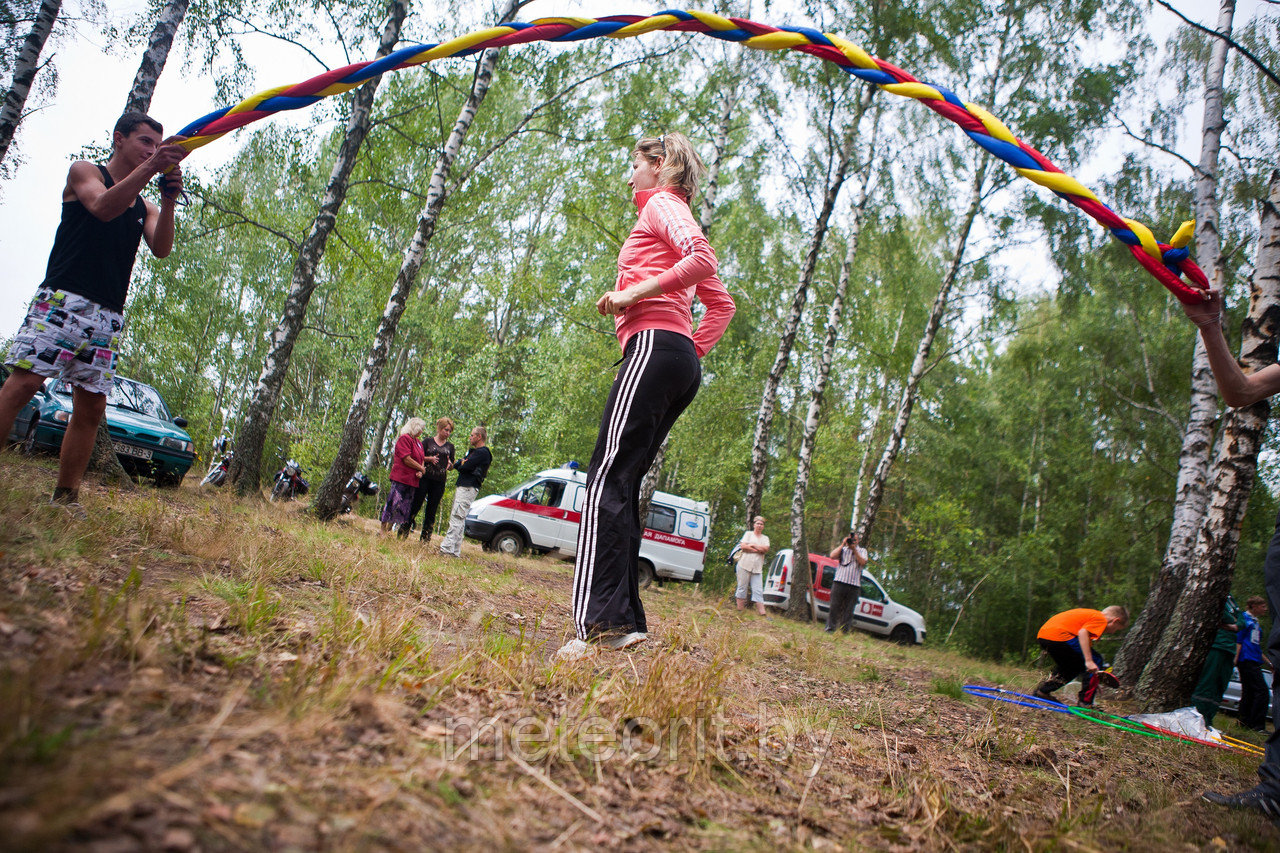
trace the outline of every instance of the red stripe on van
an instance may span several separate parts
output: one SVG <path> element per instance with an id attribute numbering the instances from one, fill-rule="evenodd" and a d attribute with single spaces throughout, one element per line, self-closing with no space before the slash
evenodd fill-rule
<path id="1" fill-rule="evenodd" d="M 575 524 L 580 524 L 581 513 L 560 508 L 528 503 L 507 497 L 495 503 L 493 506 L 520 512 L 524 512 L 557 520 L 561 520 Z M 687 549 L 697 552 L 705 552 L 706 544 L 701 541 L 646 528 L 643 538 L 664 544 Z"/>

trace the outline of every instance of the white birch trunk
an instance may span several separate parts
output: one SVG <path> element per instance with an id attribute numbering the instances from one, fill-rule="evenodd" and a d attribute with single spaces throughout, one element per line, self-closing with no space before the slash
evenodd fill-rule
<path id="1" fill-rule="evenodd" d="M 381 77 L 375 77 L 353 91 L 346 132 L 335 160 L 322 202 L 292 268 L 290 287 L 279 322 L 273 332 L 257 385 L 239 430 L 231 476 L 238 494 L 245 496 L 259 495 L 264 444 L 287 376 L 293 350 L 303 327 L 309 304 L 317 285 L 316 272 L 348 191 L 350 177 L 371 125 L 371 111 Z M 405 0 L 391 0 L 376 56 L 385 57 L 396 47 L 407 10 Z"/>
<path id="2" fill-rule="evenodd" d="M 826 386 L 829 378 L 852 267 L 857 255 L 860 233 L 868 197 L 869 174 L 864 177 L 859 199 L 853 211 L 845 256 L 843 260 L 834 295 L 829 309 L 823 349 L 805 418 L 790 516 L 790 530 L 793 566 L 787 616 L 807 620 L 813 618 L 815 610 L 804 601 L 811 587 L 807 541 L 804 525 L 804 512 L 812 463 Z M 869 156 L 868 163 L 874 161 L 874 156 Z"/>
<path id="3" fill-rule="evenodd" d="M 3 161 L 22 118 L 22 111 L 39 68 L 39 58 L 60 12 L 61 0 L 43 0 L 37 13 L 34 24 L 26 37 L 15 61 L 13 78 L 0 103 L 0 161 Z"/>
<path id="4" fill-rule="evenodd" d="M 856 149 L 857 129 L 862 116 L 869 105 L 875 90 L 868 87 L 864 93 L 844 139 L 835 168 L 825 190 L 823 204 L 816 221 L 774 360 L 765 382 L 753 432 L 750 471 L 746 494 L 745 525 L 749 527 L 753 518 L 760 513 L 768 461 L 768 445 L 776 409 L 778 388 L 790 362 L 791 353 L 807 301 L 818 256 L 824 242 L 830 219 Z"/>
<path id="5" fill-rule="evenodd" d="M 888 387 L 888 372 L 882 372 L 877 397 L 877 401 L 870 424 L 867 430 L 865 443 L 857 474 L 855 489 L 848 528 L 854 529 L 860 516 L 864 483 L 871 447 L 887 405 Z M 892 343 L 889 349 L 890 354 L 896 350 L 905 316 L 905 308 L 899 315 Z"/>
<path id="6" fill-rule="evenodd" d="M 1211 474 L 1211 488 L 1204 521 L 1178 602 L 1163 637 L 1138 687 L 1146 708 L 1163 710 L 1183 705 L 1191 693 L 1219 623 L 1224 600 L 1230 592 L 1240 532 L 1256 473 L 1257 460 L 1270 410 L 1269 399 L 1253 405 L 1227 411 Z M 1280 333 L 1280 171 L 1272 171 L 1268 199 L 1262 204 L 1261 227 L 1251 286 L 1249 312 L 1243 324 L 1240 364 L 1247 374 L 1276 363 Z"/>
<path id="7" fill-rule="evenodd" d="M 184 18 L 189 4 L 189 0 L 168 0 L 161 12 L 150 37 L 125 106 L 125 111 L 148 112 L 158 79 L 165 67 L 176 33 Z"/>
<path id="8" fill-rule="evenodd" d="M 400 319 L 405 309 L 408 296 L 422 263 L 426 247 L 433 235 L 448 194 L 447 180 L 450 169 L 460 150 L 475 116 L 489 89 L 500 50 L 490 49 L 482 53 L 470 93 L 457 118 L 433 171 L 417 228 L 407 247 L 360 377 L 357 382 L 335 459 L 317 493 L 312 511 L 324 521 L 337 514 L 342 489 L 354 471 L 355 462 L 362 445 L 371 404 Z M 513 0 L 503 16 L 504 21 L 519 7 Z"/>
<path id="9" fill-rule="evenodd" d="M 1185 582 L 1208 501 L 1207 476 L 1215 423 L 1219 413 L 1218 397 L 1204 345 L 1197 334 L 1191 369 L 1191 400 L 1179 460 L 1173 519 L 1163 560 L 1143 608 L 1117 656 L 1114 671 L 1124 685 L 1146 680 L 1141 674 L 1161 642 Z M 1223 85 L 1228 49 L 1225 39 L 1214 39 L 1206 79 L 1202 143 L 1195 190 L 1197 261 L 1215 286 L 1221 285 L 1220 245 L 1216 191 L 1221 136 L 1225 128 Z M 1217 31 L 1230 37 L 1233 23 L 1235 0 L 1222 0 Z"/>
<path id="10" fill-rule="evenodd" d="M 969 235 L 980 208 L 981 198 L 990 156 L 984 154 L 972 181 L 970 202 L 962 222 L 951 263 L 934 301 L 897 408 L 896 419 L 867 490 L 867 505 L 857 528 L 860 542 L 866 547 L 883 495 L 886 482 L 904 440 L 921 381 L 927 371 L 930 352 L 946 311 L 952 289 L 961 267 Z"/>

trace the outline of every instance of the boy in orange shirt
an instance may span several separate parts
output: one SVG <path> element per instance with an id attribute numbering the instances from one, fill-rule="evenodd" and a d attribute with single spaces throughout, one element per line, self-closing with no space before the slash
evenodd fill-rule
<path id="1" fill-rule="evenodd" d="M 1077 705 L 1090 708 L 1097 688 L 1100 656 L 1093 652 L 1091 644 L 1104 634 L 1123 630 L 1128 625 L 1129 615 L 1124 607 L 1113 605 L 1101 611 L 1081 608 L 1065 611 L 1050 618 L 1041 628 L 1037 635 L 1039 644 L 1055 662 L 1056 667 L 1050 678 L 1040 684 L 1032 694 L 1039 698 L 1052 701 L 1054 692 L 1084 673 Z"/>

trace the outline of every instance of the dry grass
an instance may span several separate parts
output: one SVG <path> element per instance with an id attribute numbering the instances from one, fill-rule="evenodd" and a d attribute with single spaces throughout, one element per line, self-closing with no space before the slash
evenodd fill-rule
<path id="1" fill-rule="evenodd" d="M 866 636 L 830 637 L 815 626 L 743 616 L 686 585 L 646 593 L 654 640 L 633 651 L 562 665 L 551 655 L 567 636 L 570 566 L 546 560 L 510 560 L 467 547 L 462 560 L 441 559 L 414 541 L 380 537 L 361 519 L 318 525 L 293 505 L 245 504 L 224 493 L 89 490 L 89 519 L 78 523 L 40 501 L 52 483 L 48 464 L 4 456 L 0 471 L 0 846 L 15 849 L 654 849 L 1265 849 L 1276 844 L 1275 831 L 1254 817 L 1217 811 L 1197 801 L 1202 788 L 1251 785 L 1252 761 L 1244 756 L 1123 735 L 1085 722 L 969 698 L 958 688 L 971 680 L 1028 687 L 1038 674 L 927 648 L 903 649 Z"/>

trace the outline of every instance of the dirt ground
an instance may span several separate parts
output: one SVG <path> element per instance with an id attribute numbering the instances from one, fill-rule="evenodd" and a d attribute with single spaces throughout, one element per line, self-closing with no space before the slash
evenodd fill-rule
<path id="1" fill-rule="evenodd" d="M 866 635 L 829 636 L 813 625 L 737 614 L 726 599 L 690 585 L 657 586 L 644 594 L 653 639 L 635 649 L 562 665 L 552 654 L 568 636 L 569 565 L 544 558 L 503 559 L 468 544 L 460 560 L 439 557 L 431 547 L 379 535 L 365 518 L 318 524 L 300 506 L 239 501 L 223 492 L 87 489 L 84 521 L 43 503 L 53 480 L 48 462 L 0 457 L 0 849 L 120 851 L 524 849 L 829 850 L 1245 850 L 1278 848 L 1280 835 L 1266 820 L 1205 805 L 1199 792 L 1252 786 L 1256 759 L 1242 753 L 1128 734 L 1074 717 L 971 697 L 960 688 L 971 683 L 1030 689 L 1038 672 L 968 659 L 934 646 L 903 648 Z M 1101 706 L 1123 714 L 1125 706 L 1104 694 Z"/>

